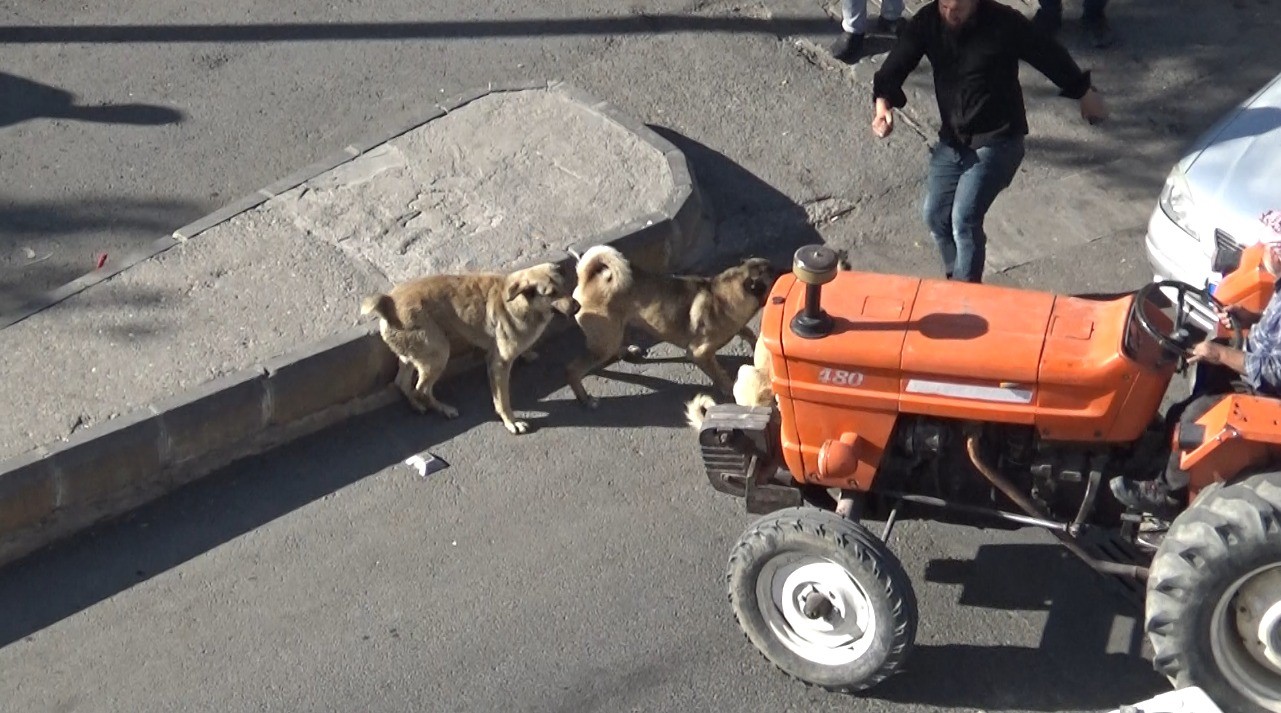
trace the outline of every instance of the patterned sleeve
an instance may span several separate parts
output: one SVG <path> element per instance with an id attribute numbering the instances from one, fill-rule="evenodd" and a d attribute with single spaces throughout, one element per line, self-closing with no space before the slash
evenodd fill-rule
<path id="1" fill-rule="evenodd" d="M 1245 379 L 1255 390 L 1266 388 L 1271 391 L 1281 391 L 1281 325 L 1276 318 L 1261 321 L 1252 331 L 1249 345 L 1245 353 Z"/>

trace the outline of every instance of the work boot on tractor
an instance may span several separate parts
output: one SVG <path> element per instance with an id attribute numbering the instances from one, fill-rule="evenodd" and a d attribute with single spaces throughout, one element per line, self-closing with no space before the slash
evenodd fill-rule
<path id="1" fill-rule="evenodd" d="M 1178 512 L 1178 501 L 1173 497 L 1169 488 L 1161 479 L 1138 481 L 1117 477 L 1108 484 L 1116 500 L 1130 510 L 1162 517 L 1172 516 Z"/>

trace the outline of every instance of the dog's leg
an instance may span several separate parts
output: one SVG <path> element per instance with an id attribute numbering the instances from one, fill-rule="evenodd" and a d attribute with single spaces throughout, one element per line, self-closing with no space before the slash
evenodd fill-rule
<path id="1" fill-rule="evenodd" d="M 419 374 L 415 388 L 417 399 L 420 403 L 450 419 L 456 418 L 460 413 L 456 408 L 440 401 L 434 396 L 434 385 L 445 371 L 450 355 L 448 339 L 443 330 L 433 323 L 425 325 L 419 330 L 412 349 L 407 357 Z"/>
<path id="2" fill-rule="evenodd" d="M 421 402 L 425 402 L 426 406 L 437 411 L 447 418 L 452 419 L 458 417 L 459 411 L 454 407 L 438 400 L 434 395 L 434 385 L 436 381 L 443 372 L 443 367 L 434 369 L 432 364 L 416 364 L 419 376 L 417 381 L 416 390 L 417 395 Z"/>
<path id="3" fill-rule="evenodd" d="M 603 316 L 587 315 L 585 319 L 580 319 L 580 326 L 584 331 L 588 353 L 573 360 L 566 369 L 567 382 L 578 400 L 587 407 L 594 409 L 598 407 L 599 400 L 589 395 L 582 382 L 584 377 L 591 372 L 619 359 L 624 335 L 623 329 Z"/>
<path id="4" fill-rule="evenodd" d="M 510 375 L 512 364 L 512 360 L 504 358 L 500 355 L 495 353 L 490 355 L 488 359 L 488 372 L 495 411 L 499 415 L 508 431 L 517 435 L 526 433 L 530 427 L 526 421 L 513 420 L 510 403 Z"/>
<path id="5" fill-rule="evenodd" d="M 411 363 L 402 359 L 399 364 L 394 383 L 404 396 L 413 409 L 421 413 L 426 413 L 427 407 L 420 398 L 415 386 L 417 379 L 416 370 Z"/>
<path id="6" fill-rule="evenodd" d="M 733 381 L 720 364 L 716 355 L 716 350 L 708 346 L 702 346 L 690 350 L 690 359 L 711 378 L 716 388 L 726 395 L 732 395 L 733 387 Z"/>
<path id="7" fill-rule="evenodd" d="M 757 342 L 757 336 L 750 326 L 745 325 L 737 333 L 739 337 L 746 341 L 748 345 L 754 348 Z"/>
<path id="8" fill-rule="evenodd" d="M 531 363 L 537 360 L 540 356 L 538 352 L 531 349 L 524 352 L 520 355 L 519 359 L 526 363 Z"/>

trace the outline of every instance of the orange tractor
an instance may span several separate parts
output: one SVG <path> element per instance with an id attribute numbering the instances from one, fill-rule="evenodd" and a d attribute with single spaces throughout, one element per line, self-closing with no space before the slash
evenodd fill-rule
<path id="1" fill-rule="evenodd" d="M 1244 393 L 1229 394 L 1189 427 L 1166 429 L 1160 412 L 1164 397 L 1190 346 L 1208 338 L 1242 339 L 1242 330 L 1218 325 L 1220 304 L 1237 304 L 1261 312 L 1273 292 L 1273 277 L 1261 267 L 1262 245 L 1226 258 L 1230 272 L 1213 295 L 1181 282 L 1155 282 L 1128 294 L 1069 296 L 995 286 L 838 270 L 835 252 L 817 245 L 798 250 L 793 271 L 776 282 L 763 310 L 755 369 L 774 394 L 771 406 L 720 404 L 707 409 L 698 436 L 704 467 L 714 489 L 745 499 L 748 512 L 763 516 L 748 528 L 730 555 L 727 582 L 732 609 L 749 640 L 780 670 L 811 684 L 842 692 L 867 689 L 901 668 L 914 643 L 918 611 L 911 582 L 887 544 L 895 521 L 916 516 L 957 523 L 1046 529 L 1095 570 L 1146 585 L 1145 629 L 1155 651 L 1154 665 L 1178 687 L 1198 685 L 1228 711 L 1281 711 L 1281 400 Z M 1176 464 L 1192 476 L 1183 510 L 1158 521 L 1120 506 L 1107 486 L 1111 478 L 1150 479 Z M 1098 532 L 1128 543 L 1128 562 L 1085 545 Z M 873 516 L 886 522 L 879 537 L 863 523 Z"/>

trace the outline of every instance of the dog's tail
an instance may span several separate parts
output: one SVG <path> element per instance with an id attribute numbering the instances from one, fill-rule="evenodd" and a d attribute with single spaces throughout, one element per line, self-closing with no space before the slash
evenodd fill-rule
<path id="1" fill-rule="evenodd" d="M 686 420 L 689 425 L 696 430 L 700 429 L 706 417 L 708 410 L 717 403 L 713 397 L 707 394 L 699 394 L 686 404 Z"/>
<path id="2" fill-rule="evenodd" d="M 371 313 L 377 314 L 379 318 L 391 327 L 397 329 L 404 328 L 397 313 L 395 301 L 388 294 L 379 294 L 366 297 L 361 304 L 361 315 L 367 315 Z"/>
<path id="3" fill-rule="evenodd" d="M 632 273 L 631 266 L 622 253 L 612 247 L 604 245 L 597 245 L 589 249 L 578 259 L 576 268 L 577 282 L 573 295 L 580 303 L 584 302 L 584 293 L 589 286 L 595 297 L 607 299 L 615 293 L 628 289 L 632 283 Z"/>

